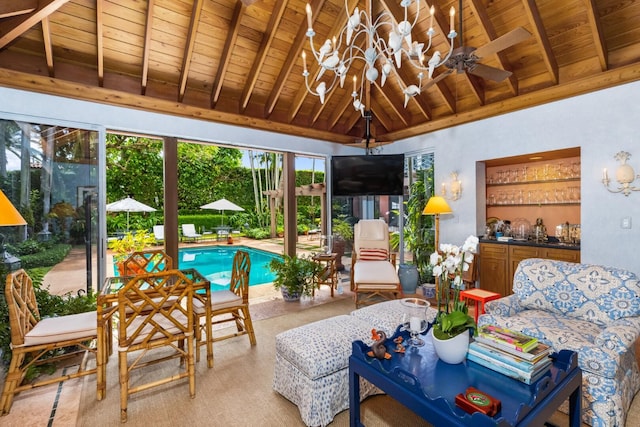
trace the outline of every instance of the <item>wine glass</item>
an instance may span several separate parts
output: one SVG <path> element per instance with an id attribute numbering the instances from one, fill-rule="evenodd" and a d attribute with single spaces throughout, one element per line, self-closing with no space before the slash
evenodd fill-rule
<path id="1" fill-rule="evenodd" d="M 414 298 L 405 298 L 400 301 L 404 308 L 405 312 L 404 316 L 405 320 L 405 327 L 410 331 L 410 337 L 407 344 L 416 347 L 424 346 L 425 342 L 418 335 L 425 333 L 428 327 L 427 310 L 431 304 L 424 299 Z"/>

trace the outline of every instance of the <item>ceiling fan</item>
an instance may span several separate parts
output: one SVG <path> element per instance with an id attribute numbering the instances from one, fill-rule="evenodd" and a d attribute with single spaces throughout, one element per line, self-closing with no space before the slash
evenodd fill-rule
<path id="1" fill-rule="evenodd" d="M 500 82 L 511 76 L 512 72 L 498 68 L 485 65 L 479 62 L 484 58 L 508 48 L 529 38 L 531 35 L 525 28 L 519 27 L 491 41 L 485 45 L 478 48 L 464 45 L 463 43 L 462 0 L 459 1 L 460 19 L 460 31 L 459 38 L 461 46 L 454 49 L 451 56 L 444 65 L 450 70 L 447 75 L 451 72 L 456 71 L 459 73 L 466 72 L 493 81 Z"/>

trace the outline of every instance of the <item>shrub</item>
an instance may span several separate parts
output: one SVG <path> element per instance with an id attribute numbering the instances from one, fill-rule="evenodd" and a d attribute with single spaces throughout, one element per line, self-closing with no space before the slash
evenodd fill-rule
<path id="1" fill-rule="evenodd" d="M 53 244 L 51 248 L 37 253 L 21 256 L 21 267 L 26 270 L 38 267 L 48 267 L 53 266 L 63 261 L 70 251 L 72 246 L 68 244 Z"/>

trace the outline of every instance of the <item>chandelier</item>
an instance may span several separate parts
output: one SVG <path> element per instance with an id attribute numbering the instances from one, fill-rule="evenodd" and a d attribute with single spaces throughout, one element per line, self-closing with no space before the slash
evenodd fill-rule
<path id="1" fill-rule="evenodd" d="M 373 20 L 371 0 L 367 0 L 367 11 L 360 11 L 357 6 L 351 15 L 348 9 L 347 0 L 345 0 L 345 10 L 348 20 L 336 39 L 328 39 L 317 50 L 314 41 L 315 32 L 312 27 L 313 20 L 310 4 L 306 5 L 308 28 L 306 35 L 309 39 L 312 54 L 319 67 L 319 71 L 314 83 L 310 84 L 305 52 L 302 53 L 305 83 L 308 93 L 318 97 L 323 105 L 327 93 L 334 89 L 339 83 L 342 88 L 354 62 L 359 60 L 364 62 L 360 78 L 354 73 L 352 77 L 353 85 L 353 105 L 364 117 L 365 107 L 363 100 L 365 82 L 374 83 L 380 75 L 382 87 L 391 74 L 395 75 L 403 91 L 405 109 L 409 100 L 421 92 L 425 78 L 432 80 L 434 69 L 445 64 L 453 52 L 453 40 L 457 35 L 454 26 L 455 8 L 451 7 L 449 14 L 450 20 L 450 30 L 446 37 L 450 40 L 450 49 L 444 58 L 438 49 L 427 59 L 426 53 L 431 49 L 434 34 L 433 21 L 435 10 L 432 5 L 429 10 L 430 20 L 427 44 L 412 40 L 412 32 L 420 14 L 420 0 L 401 0 L 400 6 L 404 9 L 403 20 L 397 20 L 392 14 L 385 10 Z M 418 71 L 416 84 L 406 85 L 400 77 L 398 70 L 402 66 L 402 61 L 406 61 Z M 415 1 L 416 11 L 413 21 L 409 21 L 409 6 Z M 319 80 L 328 72 L 332 76 L 328 82 Z M 378 32 L 382 27 L 386 29 L 387 39 Z"/>

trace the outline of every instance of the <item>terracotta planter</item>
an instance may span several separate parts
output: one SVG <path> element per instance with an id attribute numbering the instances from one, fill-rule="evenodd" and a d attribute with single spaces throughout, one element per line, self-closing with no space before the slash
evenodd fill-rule
<path id="1" fill-rule="evenodd" d="M 436 353 L 441 361 L 451 364 L 458 364 L 464 361 L 466 357 L 469 345 L 469 332 L 467 331 L 447 340 L 440 340 L 433 335 L 433 330 L 430 331 Z"/>

